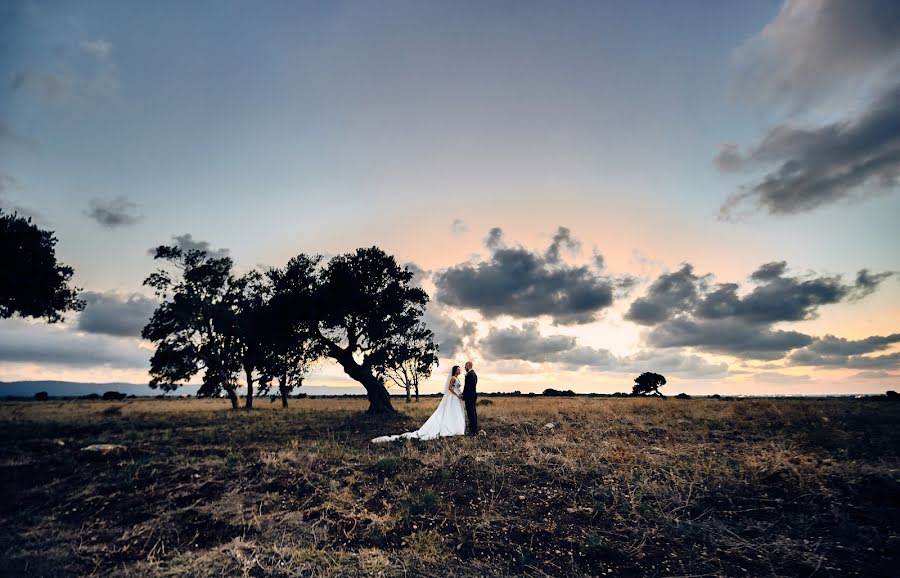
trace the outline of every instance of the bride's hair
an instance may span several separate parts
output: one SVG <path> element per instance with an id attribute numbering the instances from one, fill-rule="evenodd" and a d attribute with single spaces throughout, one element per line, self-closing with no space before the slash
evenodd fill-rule
<path id="1" fill-rule="evenodd" d="M 455 376 L 457 372 L 460 368 L 460 366 L 456 365 L 452 367 L 450 375 L 453 376 Z"/>

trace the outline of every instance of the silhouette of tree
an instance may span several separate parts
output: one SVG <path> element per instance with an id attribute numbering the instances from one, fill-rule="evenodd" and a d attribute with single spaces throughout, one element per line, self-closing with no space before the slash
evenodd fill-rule
<path id="1" fill-rule="evenodd" d="M 0 318 L 8 318 L 14 315 L 25 317 L 44 318 L 52 324 L 63 319 L 62 314 L 67 311 L 82 311 L 85 303 L 77 298 L 79 289 L 68 285 L 74 272 L 72 268 L 57 262 L 55 254 L 56 239 L 52 232 L 40 229 L 28 219 L 21 217 L 16 213 L 5 213 L 0 208 L 0 298 Z"/>
<path id="2" fill-rule="evenodd" d="M 396 344 L 412 333 L 424 312 L 429 297 L 421 288 L 410 286 L 413 273 L 407 268 L 401 268 L 393 257 L 375 246 L 335 257 L 320 271 L 312 310 L 317 338 L 325 353 L 339 363 L 346 374 L 364 386 L 370 403 L 368 413 L 395 413 L 382 376 L 387 369 L 395 366 Z"/>
<path id="3" fill-rule="evenodd" d="M 666 397 L 659 391 L 659 387 L 666 384 L 666 379 L 662 375 L 650 372 L 646 372 L 634 379 L 635 383 L 633 387 L 632 395 L 655 395 L 661 397 Z"/>
<path id="4" fill-rule="evenodd" d="M 263 341 L 266 351 L 263 375 L 260 381 L 260 395 L 269 390 L 272 380 L 277 381 L 282 407 L 288 407 L 288 396 L 295 387 L 300 387 L 312 364 L 322 356 L 323 351 L 320 343 L 315 339 L 318 335 L 311 326 L 313 301 L 317 284 L 316 272 L 322 257 L 300 255 L 290 260 L 284 269 L 270 269 L 267 274 L 272 286 L 272 295 L 265 310 L 264 321 L 266 329 Z"/>
<path id="5" fill-rule="evenodd" d="M 169 271 L 161 269 L 151 274 L 143 283 L 153 288 L 162 302 L 142 331 L 142 336 L 158 346 L 151 359 L 151 387 L 171 391 L 176 389 L 202 370 L 204 372 L 198 397 L 219 395 L 223 389 L 230 399 L 234 410 L 238 408 L 236 377 L 242 367 L 242 344 L 239 337 L 237 313 L 234 306 L 235 294 L 231 273 L 232 261 L 229 257 L 212 258 L 203 250 L 184 250 L 175 245 L 157 247 L 155 258 L 169 263 L 178 272 L 174 278 Z"/>
<path id="6" fill-rule="evenodd" d="M 416 402 L 419 402 L 419 383 L 431 376 L 433 367 L 438 361 L 437 354 L 438 346 L 433 342 L 434 334 L 421 322 L 415 325 L 409 333 L 399 335 L 390 344 L 392 349 L 389 354 L 390 363 L 385 365 L 384 374 L 389 380 L 406 390 L 406 402 L 410 404 L 412 391 L 414 388 Z"/>
<path id="7" fill-rule="evenodd" d="M 232 337 L 239 350 L 240 365 L 244 373 L 247 392 L 245 399 L 245 409 L 253 409 L 254 385 L 257 380 L 262 380 L 262 396 L 268 389 L 268 381 L 265 380 L 267 367 L 271 359 L 271 331 L 268 320 L 268 308 L 272 293 L 272 289 L 267 278 L 257 271 L 252 271 L 243 276 L 230 279 L 229 289 L 226 293 L 226 299 L 234 313 L 234 323 L 226 326 L 234 331 Z"/>

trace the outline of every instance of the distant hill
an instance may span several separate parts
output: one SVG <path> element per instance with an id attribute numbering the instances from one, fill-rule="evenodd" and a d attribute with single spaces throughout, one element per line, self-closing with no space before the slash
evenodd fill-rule
<path id="1" fill-rule="evenodd" d="M 22 381 L 4 382 L 0 381 L 0 397 L 10 396 L 31 398 L 37 392 L 46 391 L 50 397 L 76 397 L 96 393 L 101 394 L 107 391 L 116 391 L 130 395 L 143 396 L 156 396 L 165 392 L 150 388 L 148 384 L 112 382 L 108 383 L 92 383 L 57 381 Z M 305 393 L 309 395 L 365 395 L 365 390 L 361 387 L 302 386 L 293 393 Z M 168 394 L 174 397 L 188 395 L 195 395 L 200 385 L 186 385 Z M 239 387 L 239 393 L 243 394 L 245 390 Z M 403 392 L 390 392 L 396 394 Z"/>

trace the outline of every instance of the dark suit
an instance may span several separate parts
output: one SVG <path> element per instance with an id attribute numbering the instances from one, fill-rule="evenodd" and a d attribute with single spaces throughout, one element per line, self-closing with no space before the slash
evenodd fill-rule
<path id="1" fill-rule="evenodd" d="M 476 435 L 478 431 L 477 422 L 476 402 L 477 396 L 476 388 L 477 382 L 477 375 L 474 370 L 466 372 L 464 389 L 462 394 L 465 404 L 466 411 L 468 419 L 469 435 Z"/>

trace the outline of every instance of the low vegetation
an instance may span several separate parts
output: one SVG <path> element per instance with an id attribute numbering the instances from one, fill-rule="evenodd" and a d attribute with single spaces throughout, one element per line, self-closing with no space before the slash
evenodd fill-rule
<path id="1" fill-rule="evenodd" d="M 374 436 L 420 425 L 438 402 L 434 398 L 402 407 L 407 414 L 391 420 L 364 414 L 368 404 L 362 399 L 301 399 L 286 410 L 266 402 L 253 412 L 231 412 L 222 400 L 167 400 L 0 402 L 0 493 L 0 563 L 5 575 L 210 576 L 484 576 L 889 575 L 897 568 L 900 543 L 898 462 L 900 403 L 862 400 L 761 400 L 595 399 L 565 398 L 497 398 L 479 410 L 486 436 L 374 446 L 367 441 Z M 128 449 L 105 456 L 79 450 L 86 445 L 121 444 Z"/>

